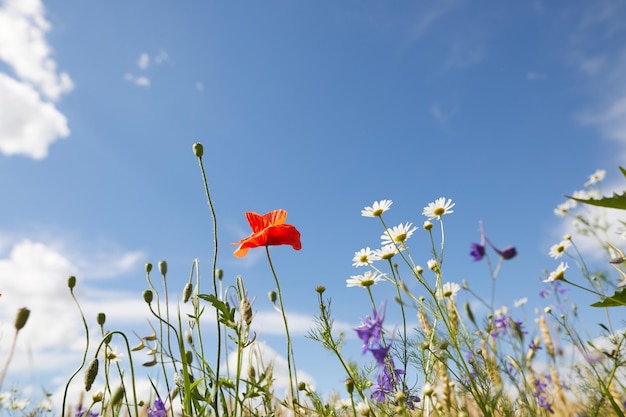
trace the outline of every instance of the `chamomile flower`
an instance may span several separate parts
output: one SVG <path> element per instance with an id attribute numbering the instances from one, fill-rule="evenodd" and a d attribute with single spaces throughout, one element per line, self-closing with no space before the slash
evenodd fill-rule
<path id="1" fill-rule="evenodd" d="M 390 259 L 398 253 L 399 253 L 398 249 L 395 244 L 391 243 L 392 244 L 385 245 L 379 249 L 374 250 L 374 256 L 376 256 L 377 260 L 388 260 Z M 399 247 L 400 251 L 404 249 L 400 247 Z"/>
<path id="2" fill-rule="evenodd" d="M 548 278 L 543 281 L 544 282 L 550 282 L 562 280 L 565 280 L 564 277 L 565 270 L 569 267 L 567 263 L 563 262 L 561 262 L 556 269 L 549 274 Z"/>
<path id="3" fill-rule="evenodd" d="M 392 228 L 388 228 L 385 233 L 381 235 L 381 241 L 383 246 L 389 244 L 397 244 L 401 245 L 409 238 L 410 238 L 414 231 L 418 228 L 413 226 L 411 222 L 404 224 L 400 223 L 399 225 Z"/>
<path id="4" fill-rule="evenodd" d="M 436 200 L 428 204 L 423 210 L 423 215 L 427 217 L 431 220 L 436 218 L 440 220 L 444 214 L 448 214 L 453 213 L 452 207 L 456 206 L 451 199 L 447 199 L 447 201 L 445 197 L 441 197 Z"/>
<path id="5" fill-rule="evenodd" d="M 575 200 L 568 200 L 563 203 L 559 204 L 553 211 L 556 216 L 562 217 L 568 214 L 571 210 L 575 208 L 577 204 Z"/>
<path id="6" fill-rule="evenodd" d="M 369 265 L 374 261 L 381 259 L 373 250 L 367 247 L 355 252 L 353 259 L 353 267 L 365 266 Z"/>
<path id="7" fill-rule="evenodd" d="M 361 211 L 361 215 L 365 217 L 380 217 L 383 213 L 389 209 L 392 204 L 392 200 L 381 200 L 379 201 L 375 201 L 371 207 L 366 207 Z"/>
<path id="8" fill-rule="evenodd" d="M 606 170 L 599 169 L 589 176 L 589 180 L 583 186 L 588 187 L 601 181 L 605 178 L 606 174 Z"/>
<path id="9" fill-rule="evenodd" d="M 526 297 L 524 297 L 514 301 L 514 307 L 520 307 L 524 305 L 528 302 L 528 298 Z"/>
<path id="10" fill-rule="evenodd" d="M 377 273 L 371 271 L 367 271 L 362 275 L 351 276 L 351 278 L 346 280 L 347 287 L 359 287 L 368 288 L 378 282 L 384 279 Z"/>
<path id="11" fill-rule="evenodd" d="M 446 298 L 450 298 L 454 299 L 456 295 L 461 288 L 462 287 L 458 284 L 453 282 L 447 282 L 442 285 L 442 286 L 441 290 L 437 290 L 436 294 L 437 298 L 441 299 Z"/>
<path id="12" fill-rule="evenodd" d="M 429 269 L 435 272 L 437 272 L 439 268 L 439 266 L 437 260 L 433 259 L 431 259 L 427 261 L 427 265 Z"/>
<path id="13" fill-rule="evenodd" d="M 561 257 L 571 245 L 571 241 L 566 239 L 564 239 L 559 243 L 551 246 L 551 247 L 549 251 L 549 256 L 555 259 L 557 259 Z"/>

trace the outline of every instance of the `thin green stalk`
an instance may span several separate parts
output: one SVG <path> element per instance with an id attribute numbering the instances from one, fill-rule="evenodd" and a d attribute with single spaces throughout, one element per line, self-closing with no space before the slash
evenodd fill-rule
<path id="1" fill-rule="evenodd" d="M 209 206 L 212 218 L 214 249 L 212 267 L 212 276 L 214 295 L 218 298 L 217 273 L 218 239 L 217 223 L 214 206 L 210 194 L 206 175 L 202 159 L 203 150 L 201 145 L 198 143 L 194 145 L 194 151 L 198 159 L 199 165 L 201 171 L 206 198 Z M 214 409 L 217 414 L 219 402 L 217 392 L 219 388 L 219 382 L 221 355 L 221 342 L 222 338 L 221 333 L 221 326 L 219 322 L 219 319 L 216 314 L 217 341 L 216 379 L 214 390 Z"/>
<path id="2" fill-rule="evenodd" d="M 299 404 L 299 395 L 296 387 L 294 387 L 294 377 L 297 378 L 296 369 L 294 361 L 292 345 L 288 327 L 287 318 L 283 303 L 282 294 L 280 287 L 278 278 L 272 263 L 269 251 L 269 246 L 266 245 L 265 248 L 270 268 L 275 281 L 280 308 L 285 328 L 287 343 L 287 355 L 288 369 L 290 384 L 290 392 L 292 400 L 297 400 Z M 294 411 L 295 413 L 295 406 Z"/>

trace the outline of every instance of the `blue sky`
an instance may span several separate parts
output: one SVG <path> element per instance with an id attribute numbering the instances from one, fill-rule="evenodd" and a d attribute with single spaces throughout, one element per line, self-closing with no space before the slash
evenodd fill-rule
<path id="1" fill-rule="evenodd" d="M 596 169 L 607 169 L 607 190 L 622 180 L 617 169 L 626 154 L 626 9 L 622 1 L 518 2 L 481 1 L 315 2 L 171 2 L 132 1 L 113 6 L 109 3 L 5 0 L 0 2 L 0 183 L 3 194 L 0 215 L 0 313 L 5 342 L 17 307 L 27 306 L 33 311 L 10 376 L 21 383 L 38 385 L 43 372 L 55 391 L 80 358 L 81 327 L 66 290 L 66 277 L 74 273 L 79 279 L 78 293 L 88 314 L 105 311 L 114 325 L 148 333 L 141 292 L 145 287 L 143 263 L 168 260 L 171 288 L 182 288 L 195 257 L 208 277 L 212 255 L 211 222 L 191 144 L 200 140 L 219 223 L 219 264 L 229 285 L 240 274 L 256 302 L 259 336 L 280 353 L 284 344 L 265 294 L 274 286 L 262 249 L 236 260 L 229 245 L 250 233 L 243 212 L 287 209 L 289 222 L 301 230 L 303 250 L 271 249 L 296 336 L 296 360 L 322 390 L 340 387 L 344 377 L 330 355 L 303 336 L 316 309 L 315 285 L 326 285 L 339 324 L 349 330 L 371 311 L 364 290 L 345 287 L 346 278 L 365 271 L 351 267 L 354 252 L 365 246 L 377 247 L 382 230 L 375 220 L 360 217 L 360 209 L 381 198 L 395 201 L 386 218 L 390 226 L 409 221 L 421 227 L 423 207 L 442 195 L 455 201 L 454 213 L 446 218 L 446 276 L 449 281 L 467 280 L 475 289 L 489 294 L 490 281 L 485 264 L 472 262 L 468 253 L 481 219 L 493 244 L 517 246 L 520 255 L 506 265 L 498 282 L 497 306 L 528 296 L 527 317 L 532 321 L 532 309 L 548 303 L 539 298 L 541 272 L 557 266 L 546 252 L 569 229 L 552 211 L 567 195 L 580 187 Z M 424 266 L 430 257 L 426 235 L 420 228 L 409 243 L 414 257 Z M 379 300 L 392 295 L 389 284 L 375 287 Z M 352 337 L 345 348 L 358 359 L 359 343 Z M 589 298 L 571 291 L 570 296 L 585 306 Z"/>

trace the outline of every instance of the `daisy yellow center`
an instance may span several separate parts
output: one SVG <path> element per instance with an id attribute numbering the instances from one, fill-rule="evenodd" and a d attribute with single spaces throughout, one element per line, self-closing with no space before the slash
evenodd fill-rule
<path id="1" fill-rule="evenodd" d="M 388 253 L 381 256 L 382 261 L 383 260 L 387 260 L 392 258 L 395 254 L 396 253 Z"/>
<path id="2" fill-rule="evenodd" d="M 559 245 L 556 250 L 559 253 L 561 253 L 565 251 L 565 247 L 563 245 Z"/>
<path id="3" fill-rule="evenodd" d="M 564 271 L 559 271 L 559 272 L 555 274 L 553 280 L 555 281 L 560 280 L 564 280 Z"/>
<path id="4" fill-rule="evenodd" d="M 441 207 L 436 207 L 433 212 L 435 216 L 440 216 L 444 214 L 445 213 L 445 209 Z"/>
<path id="5" fill-rule="evenodd" d="M 378 210 L 374 210 L 372 213 L 373 216 L 378 216 L 382 215 L 383 211 L 382 209 L 376 209 Z"/>
<path id="6" fill-rule="evenodd" d="M 399 243 L 401 243 L 405 241 L 407 237 L 407 234 L 405 233 L 401 233 L 396 236 L 394 240 Z"/>
<path id="7" fill-rule="evenodd" d="M 367 287 L 365 288 L 372 286 L 374 284 L 374 280 L 370 279 L 363 279 L 360 284 L 363 287 Z"/>
<path id="8" fill-rule="evenodd" d="M 362 263 L 368 263 L 368 256 L 366 255 L 362 255 L 359 260 Z"/>

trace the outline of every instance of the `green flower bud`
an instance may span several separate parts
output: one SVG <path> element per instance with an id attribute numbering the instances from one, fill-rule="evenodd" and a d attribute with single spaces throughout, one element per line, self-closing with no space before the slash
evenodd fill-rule
<path id="1" fill-rule="evenodd" d="M 143 295 L 144 301 L 149 304 L 153 301 L 153 294 L 152 290 L 146 289 L 148 290 L 144 290 Z"/>
<path id="2" fill-rule="evenodd" d="M 91 360 L 86 369 L 84 380 L 85 390 L 88 391 L 90 390 L 95 379 L 98 373 L 98 369 L 99 363 L 97 357 Z"/>
<path id="3" fill-rule="evenodd" d="M 106 318 L 106 317 L 105 313 L 101 312 L 97 314 L 97 322 L 99 326 L 103 326 L 105 324 Z"/>
<path id="4" fill-rule="evenodd" d="M 30 310 L 24 307 L 19 309 L 18 310 L 14 324 L 17 331 L 21 330 L 25 325 L 26 324 L 30 314 Z"/>
<path id="5" fill-rule="evenodd" d="M 346 390 L 350 395 L 353 393 L 354 387 L 354 382 L 352 378 L 347 378 L 344 383 L 345 385 Z"/>
<path id="6" fill-rule="evenodd" d="M 111 332 L 107 332 L 104 337 L 104 343 L 108 345 L 111 342 L 112 338 L 112 334 Z"/>
<path id="7" fill-rule="evenodd" d="M 125 392 L 124 386 L 120 385 L 116 391 L 113 394 L 110 401 L 110 405 L 114 406 L 118 404 L 123 400 Z"/>
<path id="8" fill-rule="evenodd" d="M 317 292 L 320 294 L 323 294 L 324 293 L 326 289 L 323 285 L 320 285 L 316 287 L 315 290 Z"/>
<path id="9" fill-rule="evenodd" d="M 277 299 L 277 295 L 276 291 L 273 291 L 273 290 L 268 293 L 269 300 L 274 304 L 275 303 Z"/>
<path id="10" fill-rule="evenodd" d="M 101 391 L 92 395 L 92 401 L 94 404 L 97 403 L 101 402 L 103 398 L 103 394 Z"/>
<path id="11" fill-rule="evenodd" d="M 76 277 L 74 276 L 70 276 L 68 279 L 68 286 L 71 290 L 72 289 L 75 287 L 76 283 Z"/>
<path id="12" fill-rule="evenodd" d="M 165 276 L 167 273 L 167 262 L 164 260 L 158 262 L 158 267 L 160 274 Z"/>
<path id="13" fill-rule="evenodd" d="M 201 158 L 203 155 L 203 145 L 199 142 L 197 142 L 193 144 L 192 148 L 195 156 L 199 158 Z"/>
<path id="14" fill-rule="evenodd" d="M 192 293 L 193 287 L 192 283 L 190 282 L 188 282 L 185 286 L 183 290 L 183 303 L 186 303 L 190 298 Z"/>
<path id="15" fill-rule="evenodd" d="M 152 271 L 152 264 L 150 263 L 146 263 L 145 266 L 145 270 L 148 274 L 149 273 Z"/>
<path id="16" fill-rule="evenodd" d="M 305 382 L 299 382 L 297 387 L 299 391 L 303 391 L 306 390 L 306 386 Z"/>
<path id="17" fill-rule="evenodd" d="M 248 370 L 248 380 L 251 381 L 255 381 L 256 375 L 256 371 L 253 365 L 249 365 Z"/>
<path id="18" fill-rule="evenodd" d="M 224 274 L 222 269 L 217 269 L 216 271 L 216 275 L 219 280 L 222 280 Z"/>
<path id="19" fill-rule="evenodd" d="M 464 305 L 466 313 L 471 322 L 475 325 L 476 325 L 475 317 L 474 316 L 469 303 L 467 302 L 466 301 Z"/>
<path id="20" fill-rule="evenodd" d="M 241 300 L 240 305 L 240 312 L 246 324 L 249 325 L 252 323 L 253 315 L 252 306 L 247 298 L 245 298 Z"/>
<path id="21" fill-rule="evenodd" d="M 193 359 L 193 352 L 189 350 L 187 350 L 185 351 L 186 361 L 188 365 L 192 363 Z"/>

